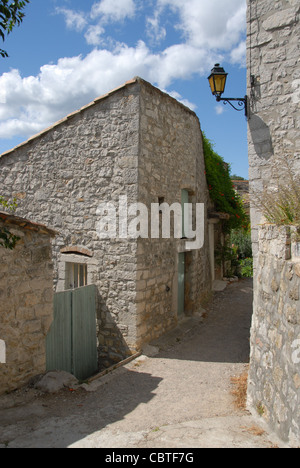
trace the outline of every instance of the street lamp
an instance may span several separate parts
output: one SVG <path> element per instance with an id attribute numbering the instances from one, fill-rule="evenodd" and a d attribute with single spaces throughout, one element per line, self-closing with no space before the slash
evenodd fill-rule
<path id="1" fill-rule="evenodd" d="M 229 103 L 235 110 L 240 111 L 245 110 L 245 116 L 248 117 L 248 97 L 246 96 L 243 98 L 223 98 L 221 97 L 224 92 L 226 84 L 228 73 L 225 72 L 224 68 L 221 67 L 220 64 L 216 64 L 212 70 L 211 69 L 211 74 L 208 78 L 210 86 L 212 93 L 216 98 L 217 102 L 224 101 L 224 105 L 225 104 Z M 235 107 L 231 102 L 235 100 L 240 108 Z"/>

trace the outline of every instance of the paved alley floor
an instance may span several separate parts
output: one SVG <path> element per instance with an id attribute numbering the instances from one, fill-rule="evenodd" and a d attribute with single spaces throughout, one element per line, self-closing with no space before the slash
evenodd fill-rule
<path id="1" fill-rule="evenodd" d="M 235 408 L 231 379 L 246 372 L 249 359 L 249 340 L 252 309 L 252 280 L 244 280 L 229 285 L 225 291 L 215 293 L 214 301 L 203 318 L 195 317 L 184 320 L 178 328 L 145 348 L 144 354 L 128 364 L 103 377 L 94 380 L 88 385 L 75 391 L 66 388 L 56 395 L 42 394 L 33 389 L 23 390 L 0 398 L 0 447 L 17 448 L 202 448 L 269 448 L 281 445 L 274 435 L 265 432 L 259 422 L 246 411 Z"/>

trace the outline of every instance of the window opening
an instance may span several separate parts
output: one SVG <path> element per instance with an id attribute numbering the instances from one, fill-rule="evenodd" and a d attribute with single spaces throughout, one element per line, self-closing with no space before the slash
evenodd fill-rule
<path id="1" fill-rule="evenodd" d="M 82 287 L 87 286 L 87 266 L 86 264 L 74 263 L 68 263 L 67 266 L 68 273 L 67 276 L 67 287 L 70 289 L 76 289 Z"/>

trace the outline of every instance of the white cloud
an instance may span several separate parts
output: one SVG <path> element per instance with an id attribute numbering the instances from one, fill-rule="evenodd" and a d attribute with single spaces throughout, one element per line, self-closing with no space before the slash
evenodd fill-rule
<path id="1" fill-rule="evenodd" d="M 112 51 L 96 49 L 85 57 L 80 56 L 60 59 L 56 64 L 42 66 L 38 75 L 22 78 L 18 70 L 13 70 L 0 76 L 0 133 L 0 138 L 8 138 L 18 134 L 28 136 L 46 127 L 52 123 L 84 105 L 100 95 L 138 75 L 153 83 L 158 83 L 160 88 L 167 88 L 175 77 L 185 78 L 195 71 L 204 72 L 210 64 L 209 55 L 201 54 L 188 46 L 182 45 L 170 47 L 161 53 L 153 54 L 144 42 L 140 41 L 135 48 L 129 47 L 124 44 L 120 44 Z M 186 101 L 185 105 L 194 106 Z"/>
<path id="2" fill-rule="evenodd" d="M 225 110 L 224 106 L 220 105 L 219 105 L 215 107 L 216 114 L 219 115 L 223 114 Z"/>
<path id="3" fill-rule="evenodd" d="M 194 103 L 192 103 L 186 99 L 182 98 L 182 96 L 176 91 L 170 91 L 170 92 L 162 90 L 163 91 L 165 92 L 175 99 L 180 102 L 187 107 L 192 110 L 195 111 L 197 107 Z"/>
<path id="4" fill-rule="evenodd" d="M 57 63 L 43 65 L 36 76 L 22 77 L 18 70 L 12 70 L 0 76 L 0 138 L 9 138 L 16 135 L 30 136 L 113 88 L 138 75 L 163 89 L 167 89 L 176 78 L 185 80 L 197 75 L 202 76 L 209 72 L 213 63 L 227 59 L 233 63 L 244 64 L 245 50 L 244 34 L 245 26 L 245 0 L 160 0 L 156 0 L 156 8 L 151 19 L 146 17 L 148 27 L 156 40 L 165 39 L 168 8 L 172 9 L 178 19 L 176 26 L 183 33 L 184 37 L 163 50 L 154 53 L 145 42 L 139 41 L 132 47 L 111 41 L 109 50 L 102 45 L 110 39 L 104 35 L 107 22 L 118 21 L 133 17 L 136 12 L 137 4 L 132 0 L 103 0 L 94 3 L 93 8 L 80 19 L 79 12 L 61 8 L 60 13 L 64 15 L 67 26 L 84 34 L 88 43 L 94 46 L 101 44 L 103 49 L 96 49 L 85 56 L 80 56 L 61 58 Z M 181 96 L 171 92 L 173 96 L 179 99 L 191 108 L 195 107 L 192 103 L 182 100 Z M 218 107 L 217 113 L 221 113 L 223 109 Z"/>
<path id="5" fill-rule="evenodd" d="M 216 0 L 158 0 L 158 5 L 161 11 L 168 7 L 179 15 L 179 20 L 176 27 L 182 31 L 187 42 L 198 47 L 209 47 L 209 49 L 225 50 L 229 49 L 239 41 L 241 34 L 245 33 L 246 27 L 245 17 L 246 17 L 246 0 L 228 0 L 224 1 Z"/>
<path id="6" fill-rule="evenodd" d="M 160 21 L 161 9 L 157 9 L 154 13 L 154 17 L 147 17 L 146 20 L 146 30 L 147 34 L 154 43 L 158 43 L 162 40 L 166 38 L 167 33 L 166 28 L 160 25 Z"/>
<path id="7" fill-rule="evenodd" d="M 86 17 L 85 13 L 81 12 L 78 12 L 73 10 L 61 8 L 56 8 L 56 12 L 59 14 L 63 14 L 64 15 L 66 24 L 69 29 L 74 29 L 79 32 L 80 32 L 86 27 L 87 23 Z"/>
<path id="8" fill-rule="evenodd" d="M 240 64 L 241 67 L 246 67 L 246 41 L 242 41 L 238 46 L 231 51 L 230 56 L 231 63 L 236 64 Z"/>
<path id="9" fill-rule="evenodd" d="M 96 46 L 101 44 L 103 34 L 105 33 L 105 29 L 99 24 L 95 25 L 90 26 L 85 34 L 85 38 L 88 44 Z"/>
<path id="10" fill-rule="evenodd" d="M 145 30 L 152 42 L 157 43 L 166 38 L 167 30 L 164 22 L 168 23 L 168 9 L 177 15 L 177 22 L 173 25 L 177 31 L 181 31 L 183 37 L 182 42 L 197 48 L 205 48 L 216 51 L 226 51 L 230 53 L 244 38 L 246 30 L 246 0 L 189 0 L 153 0 L 154 5 L 153 15 L 145 17 Z M 101 0 L 93 3 L 89 12 L 84 13 L 61 8 L 55 10 L 63 14 L 68 28 L 72 28 L 80 32 L 86 28 L 85 37 L 88 44 L 93 45 L 100 45 L 107 26 L 113 23 L 122 22 L 127 19 L 133 19 L 138 12 L 142 11 L 141 3 L 136 0 Z M 245 48 L 240 47 L 232 54 L 232 63 L 245 62 Z"/>
<path id="11" fill-rule="evenodd" d="M 84 36 L 89 45 L 99 45 L 102 41 L 102 37 L 105 32 L 105 28 L 108 24 L 123 21 L 127 18 L 133 18 L 135 14 L 136 8 L 134 0 L 101 0 L 93 4 L 89 12 L 87 13 L 64 8 L 56 8 L 56 12 L 64 16 L 67 28 L 80 32 L 86 29 Z"/>
<path id="12" fill-rule="evenodd" d="M 160 86 L 168 87 L 174 79 L 183 79 L 185 80 L 190 78 L 196 74 L 202 75 L 207 72 L 211 64 L 214 60 L 210 51 L 203 49 L 197 48 L 191 45 L 183 43 L 183 44 L 174 45 L 165 49 L 159 57 L 159 65 L 155 71 L 156 80 Z"/>
<path id="13" fill-rule="evenodd" d="M 133 0 L 103 0 L 93 4 L 91 11 L 91 18 L 94 19 L 101 17 L 106 21 L 110 21 L 117 22 L 123 20 L 127 18 L 132 18 L 135 13 L 135 4 Z"/>

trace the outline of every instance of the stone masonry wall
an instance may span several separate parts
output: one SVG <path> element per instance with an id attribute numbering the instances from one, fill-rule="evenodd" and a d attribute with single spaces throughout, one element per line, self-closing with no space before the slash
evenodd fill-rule
<path id="1" fill-rule="evenodd" d="M 87 266 L 88 284 L 96 284 L 98 291 L 98 337 L 100 365 L 107 366 L 133 353 L 146 341 L 162 333 L 177 322 L 177 266 L 178 252 L 184 248 L 181 241 L 161 240 L 155 241 L 140 239 L 120 238 L 118 231 L 116 238 L 100 239 L 96 229 L 100 218 L 98 208 L 100 203 L 112 203 L 116 210 L 117 222 L 123 213 L 120 203 L 121 197 L 127 197 L 127 204 L 158 202 L 158 197 L 163 196 L 168 203 L 181 202 L 181 189 L 188 189 L 194 201 L 207 202 L 207 197 L 200 125 L 194 113 L 141 79 L 136 78 L 67 117 L 32 139 L 0 157 L 0 175 L 1 195 L 8 197 L 16 197 L 18 201 L 17 213 L 47 225 L 59 232 L 53 243 L 53 250 L 56 292 L 68 289 L 68 263 L 82 263 Z M 189 304 L 192 312 L 198 307 L 200 295 L 210 289 L 209 248 L 188 253 L 190 285 Z"/>
<path id="2" fill-rule="evenodd" d="M 295 174 L 300 174 L 300 140 L 299 136 L 300 118 L 300 27 L 299 23 L 300 11 L 300 5 L 298 0 L 247 0 L 248 7 L 247 16 L 248 31 L 247 40 L 248 95 L 250 99 L 250 113 L 248 123 L 249 161 L 250 168 L 249 173 L 251 198 L 267 189 L 278 186 L 278 181 L 288 183 L 289 170 L 293 170 Z M 253 250 L 256 257 L 258 236 L 258 228 L 261 218 L 260 212 L 252 205 Z"/>
<path id="3" fill-rule="evenodd" d="M 66 249 L 77 247 L 79 252 L 77 262 L 87 263 L 88 273 L 88 284 L 96 284 L 99 292 L 98 303 L 99 356 L 102 362 L 106 360 L 108 365 L 135 351 L 136 340 L 135 319 L 136 241 L 100 239 L 96 232 L 98 219 L 97 208 L 101 202 L 113 202 L 117 208 L 120 195 L 127 195 L 129 204 L 137 200 L 137 163 L 139 147 L 139 83 L 135 81 L 102 97 L 79 111 L 72 114 L 16 149 L 1 156 L 0 161 L 0 177 L 1 195 L 16 197 L 18 204 L 16 214 L 44 224 L 56 230 L 58 234 L 53 243 L 55 282 L 56 291 L 66 290 L 65 263 L 67 259 Z M 90 250 L 92 257 L 85 257 L 79 253 Z"/>
<path id="4" fill-rule="evenodd" d="M 28 382 L 30 378 L 46 371 L 46 354 L 45 350 L 46 336 L 53 319 L 53 268 L 51 250 L 50 235 L 33 230 L 28 230 L 18 226 L 4 224 L 11 231 L 20 238 L 14 250 L 10 250 L 0 247 L 0 339 L 5 341 L 6 349 L 6 363 L 0 364 L 0 394 L 20 387 Z M 0 228 L 4 226 L 3 221 L 0 220 Z"/>
<path id="5" fill-rule="evenodd" d="M 254 311 L 250 390 L 250 401 L 255 409 L 262 403 L 260 410 L 268 421 L 285 439 L 299 437 L 299 377 L 291 361 L 292 346 L 299 333 L 299 275 L 299 265 L 286 258 L 285 233 L 277 234 L 275 228 L 262 229 L 259 239 L 260 225 L 265 222 L 259 205 L 264 191 L 277 190 L 280 185 L 291 185 L 291 174 L 295 180 L 299 180 L 300 168 L 300 140 L 299 136 L 300 116 L 300 29 L 299 25 L 300 5 L 298 0 L 247 0 L 247 70 L 249 106 L 248 131 L 250 198 L 254 264 Z"/>
<path id="6" fill-rule="evenodd" d="M 300 435 L 300 248 L 297 254 L 293 234 L 288 227 L 279 227 L 272 225 L 261 226 L 259 233 L 259 246 L 256 287 L 254 293 L 254 312 L 251 336 L 251 352 L 248 397 L 248 406 L 254 413 L 259 414 L 278 435 L 292 446 L 299 447 Z"/>
<path id="7" fill-rule="evenodd" d="M 142 89 L 141 100 L 140 146 L 141 150 L 139 161 L 139 188 L 138 199 L 150 209 L 151 203 L 157 203 L 162 200 L 169 205 L 181 202 L 181 189 L 188 190 L 191 203 L 204 203 L 207 212 L 208 194 L 205 173 L 201 130 L 198 118 L 193 112 L 178 103 L 172 98 L 145 84 Z M 165 332 L 177 323 L 178 301 L 178 252 L 186 252 L 185 240 L 175 239 L 172 235 L 171 239 L 138 239 L 137 259 L 138 279 L 137 284 L 138 336 L 140 341 L 148 341 Z M 201 301 L 211 289 L 207 224 L 205 219 L 205 243 L 202 249 L 192 250 L 186 254 L 186 270 L 185 313 L 196 313 L 200 309 Z"/>

